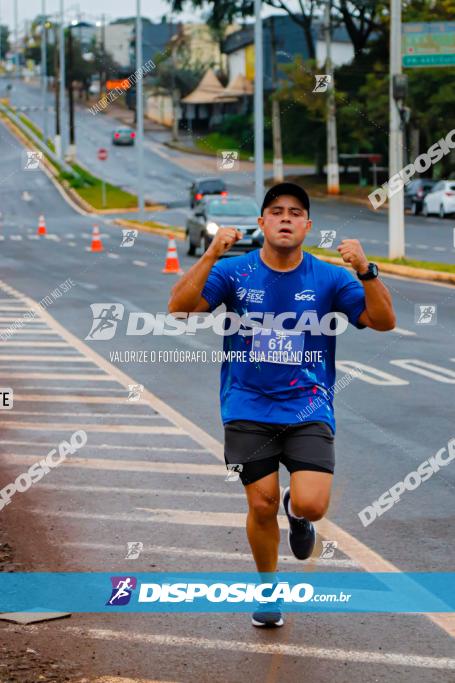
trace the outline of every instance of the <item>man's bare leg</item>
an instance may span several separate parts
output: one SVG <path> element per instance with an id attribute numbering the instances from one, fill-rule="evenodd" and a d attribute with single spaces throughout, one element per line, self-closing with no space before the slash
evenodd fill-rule
<path id="1" fill-rule="evenodd" d="M 259 572 L 273 572 L 277 569 L 280 535 L 277 517 L 280 501 L 280 494 L 278 472 L 275 472 L 245 487 L 249 509 L 247 517 L 247 535 L 256 565 Z"/>

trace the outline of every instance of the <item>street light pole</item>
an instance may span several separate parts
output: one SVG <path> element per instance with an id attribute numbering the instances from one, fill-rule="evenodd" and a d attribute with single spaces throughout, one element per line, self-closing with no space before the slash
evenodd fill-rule
<path id="1" fill-rule="evenodd" d="M 136 73 L 137 77 L 136 84 L 136 135 L 137 153 L 138 175 L 138 217 L 140 221 L 144 221 L 144 132 L 143 109 L 143 86 L 141 74 L 141 68 L 143 59 L 142 52 L 142 30 L 141 7 L 140 0 L 136 0 Z"/>
<path id="2" fill-rule="evenodd" d="M 14 52 L 15 58 L 15 66 L 14 75 L 16 79 L 18 77 L 19 69 L 19 48 L 18 25 L 18 0 L 14 0 L 14 24 L 15 46 Z"/>
<path id="3" fill-rule="evenodd" d="M 390 9 L 391 16 L 390 29 L 390 56 L 389 81 L 389 179 L 402 169 L 403 163 L 403 134 L 401 126 L 400 114 L 394 96 L 393 88 L 394 76 L 402 74 L 401 33 L 401 0 L 391 0 Z M 404 197 L 402 188 L 389 198 L 388 224 L 389 232 L 389 258 L 399 258 L 405 256 L 404 211 Z"/>
<path id="4" fill-rule="evenodd" d="M 73 53 L 72 30 L 72 25 L 70 25 L 68 29 L 68 97 L 69 119 L 69 139 L 68 158 L 71 162 L 75 161 L 76 154 L 75 137 L 74 112 L 73 73 Z"/>
<path id="5" fill-rule="evenodd" d="M 331 59 L 331 0 L 326 0 L 325 11 L 325 28 L 326 50 L 326 74 L 329 78 L 327 97 L 327 183 L 327 190 L 328 194 L 335 195 L 339 195 L 339 175 L 336 122 L 336 110 L 332 60 Z"/>
<path id="6" fill-rule="evenodd" d="M 60 16 L 59 39 L 59 119 L 60 125 L 59 148 L 59 157 L 62 161 L 64 159 L 65 143 L 65 118 L 64 114 L 65 106 L 65 50 L 64 27 L 64 0 L 60 0 Z"/>
<path id="7" fill-rule="evenodd" d="M 48 136 L 48 122 L 47 99 L 47 39 L 46 16 L 46 5 L 45 0 L 42 0 L 42 20 L 41 25 L 42 29 L 41 34 L 41 68 L 42 90 L 43 125 L 43 135 L 45 144 L 47 144 Z"/>
<path id="8" fill-rule="evenodd" d="M 264 193 L 264 129 L 263 94 L 263 36 L 261 14 L 261 10 L 262 4 L 261 0 L 255 0 L 255 26 L 254 33 L 255 55 L 255 77 L 254 100 L 254 147 L 255 169 L 255 195 L 257 203 L 261 206 Z"/>

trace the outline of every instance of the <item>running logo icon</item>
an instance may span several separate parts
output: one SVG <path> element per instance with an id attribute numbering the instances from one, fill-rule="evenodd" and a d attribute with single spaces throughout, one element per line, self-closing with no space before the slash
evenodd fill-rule
<path id="1" fill-rule="evenodd" d="M 85 338 L 87 340 L 105 341 L 113 338 L 116 330 L 118 321 L 122 320 L 124 312 L 124 306 L 121 304 L 95 303 L 90 305 L 92 311 L 93 319 L 91 330 Z"/>
<path id="2" fill-rule="evenodd" d="M 128 385 L 129 394 L 128 396 L 128 400 L 131 401 L 138 401 L 141 399 L 141 395 L 145 387 L 141 384 L 134 384 L 132 385 Z"/>
<path id="3" fill-rule="evenodd" d="M 331 83 L 332 77 L 331 75 L 315 75 L 315 84 L 314 88 L 312 92 L 326 92 L 330 83 Z"/>
<path id="4" fill-rule="evenodd" d="M 415 324 L 422 324 L 435 325 L 437 322 L 437 305 L 427 305 L 415 304 Z"/>
<path id="5" fill-rule="evenodd" d="M 106 605 L 119 606 L 127 605 L 130 601 L 132 592 L 136 587 L 137 581 L 136 577 L 116 576 L 110 578 L 112 585 L 111 595 Z"/>
<path id="6" fill-rule="evenodd" d="M 122 229 L 122 241 L 119 247 L 132 247 L 134 244 L 138 234 L 138 230 L 132 229 Z"/>
<path id="7" fill-rule="evenodd" d="M 334 557 L 335 551 L 337 547 L 337 541 L 331 541 L 325 540 L 327 541 L 322 541 L 322 545 L 323 547 L 319 557 L 322 559 L 330 559 Z"/>
<path id="8" fill-rule="evenodd" d="M 318 247 L 321 248 L 331 248 L 334 240 L 336 237 L 336 230 L 321 230 L 320 232 L 321 238 Z"/>
<path id="9" fill-rule="evenodd" d="M 228 150 L 224 151 L 218 152 L 218 168 L 221 170 L 234 170 L 238 169 L 239 165 L 239 152 L 235 150 Z"/>
<path id="10" fill-rule="evenodd" d="M 226 466 L 228 471 L 226 476 L 225 481 L 238 481 L 240 473 L 243 471 L 243 464 L 227 464 Z"/>
<path id="11" fill-rule="evenodd" d="M 35 150 L 24 150 L 22 155 L 23 157 L 23 166 L 24 170 L 30 170 L 34 171 L 39 169 L 41 161 L 43 157 L 43 152 Z"/>
<path id="12" fill-rule="evenodd" d="M 127 542 L 127 554 L 125 558 L 126 559 L 137 559 L 142 551 L 143 549 L 143 543 L 141 542 Z"/>

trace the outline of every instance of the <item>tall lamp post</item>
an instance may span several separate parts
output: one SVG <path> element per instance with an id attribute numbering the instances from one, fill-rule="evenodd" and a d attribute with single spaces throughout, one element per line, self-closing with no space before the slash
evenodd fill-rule
<path id="1" fill-rule="evenodd" d="M 254 98 L 254 147 L 255 169 L 255 197 L 259 206 L 261 206 L 264 192 L 264 122 L 263 99 L 263 35 L 261 15 L 262 4 L 261 0 L 255 0 L 255 26 L 254 33 L 255 55 L 255 75 Z"/>
<path id="2" fill-rule="evenodd" d="M 138 217 L 140 221 L 144 221 L 144 132 L 143 109 L 143 84 L 140 70 L 143 62 L 142 49 L 142 29 L 141 6 L 140 0 L 136 0 L 136 74 L 138 74 L 136 82 L 136 132 L 137 154 L 138 176 Z"/>

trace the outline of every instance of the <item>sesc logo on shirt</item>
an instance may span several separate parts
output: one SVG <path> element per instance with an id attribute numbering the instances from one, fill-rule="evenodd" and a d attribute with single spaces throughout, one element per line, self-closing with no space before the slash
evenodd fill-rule
<path id="1" fill-rule="evenodd" d="M 314 290 L 308 289 L 301 292 L 295 294 L 295 300 L 298 301 L 310 301 L 314 302 L 315 300 L 315 294 Z"/>

